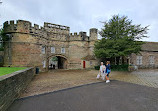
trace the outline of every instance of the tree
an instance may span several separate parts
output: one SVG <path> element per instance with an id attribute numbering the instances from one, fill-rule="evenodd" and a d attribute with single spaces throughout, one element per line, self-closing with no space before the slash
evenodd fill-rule
<path id="1" fill-rule="evenodd" d="M 4 50 L 4 46 L 5 42 L 9 40 L 9 37 L 4 33 L 4 29 L 2 27 L 0 30 L 0 51 L 3 51 Z"/>
<path id="2" fill-rule="evenodd" d="M 95 44 L 94 51 L 95 56 L 98 58 L 103 58 L 101 59 L 110 58 L 116 58 L 117 60 L 117 64 L 118 64 L 120 56 L 124 56 L 125 57 L 133 53 L 137 54 L 140 52 L 141 48 L 141 45 L 145 42 L 139 41 L 143 38 L 148 36 L 145 35 L 147 34 L 148 26 L 144 27 L 141 27 L 141 25 L 132 25 L 132 20 L 129 20 L 127 16 L 124 16 L 120 17 L 119 15 L 115 15 L 108 21 L 104 22 L 104 26 L 99 33 L 102 37 L 102 39 L 97 41 Z"/>
<path id="3" fill-rule="evenodd" d="M 3 34 L 3 30 L 1 28 L 0 31 L 0 51 L 4 50 L 3 49 L 3 36 L 2 38 Z"/>

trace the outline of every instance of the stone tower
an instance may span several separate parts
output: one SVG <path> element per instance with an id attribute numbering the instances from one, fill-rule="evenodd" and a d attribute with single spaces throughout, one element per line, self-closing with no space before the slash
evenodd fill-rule
<path id="1" fill-rule="evenodd" d="M 90 40 L 95 40 L 95 42 L 98 38 L 97 39 L 98 35 L 98 29 L 94 28 L 91 28 L 90 31 Z"/>

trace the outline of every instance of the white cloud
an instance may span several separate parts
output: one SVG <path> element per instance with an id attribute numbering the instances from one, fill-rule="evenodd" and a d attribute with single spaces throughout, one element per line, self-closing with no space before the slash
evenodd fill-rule
<path id="1" fill-rule="evenodd" d="M 116 14 L 125 15 L 129 17 L 129 19 L 132 19 L 134 24 L 142 24 L 142 26 L 145 26 L 150 25 L 149 35 L 151 37 L 143 40 L 153 41 L 157 41 L 158 42 L 157 36 L 158 34 L 157 30 L 158 20 L 158 16 L 157 12 L 158 4 L 157 0 L 133 0 L 129 1 L 125 0 L 118 1 L 118 0 L 68 0 L 15 0 L 17 1 L 11 0 L 0 0 L 3 2 L 0 6 L 0 26 L 4 22 L 8 20 L 16 20 L 20 19 L 27 20 L 33 23 L 36 23 L 43 26 L 43 22 L 47 22 L 70 26 L 71 32 L 87 31 L 88 32 L 91 27 L 101 28 L 103 24 L 100 23 L 100 21 L 104 21 L 110 19 L 112 15 Z"/>

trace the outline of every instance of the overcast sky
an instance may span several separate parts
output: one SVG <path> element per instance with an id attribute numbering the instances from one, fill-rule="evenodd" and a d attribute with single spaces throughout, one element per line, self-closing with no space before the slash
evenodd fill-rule
<path id="1" fill-rule="evenodd" d="M 35 23 L 41 25 L 39 26 L 43 26 L 43 23 L 46 22 L 64 25 L 69 26 L 71 32 L 75 32 L 84 31 L 88 32 L 91 27 L 100 29 L 104 25 L 99 21 L 105 21 L 111 18 L 111 16 L 115 14 L 124 15 L 128 16 L 129 19 L 133 20 L 133 24 L 142 24 L 142 26 L 145 26 L 150 25 L 149 29 L 150 29 L 148 34 L 150 37 L 146 39 L 143 40 L 148 41 L 154 41 L 158 42 L 158 33 L 157 29 L 158 25 L 158 0 L 105 0 L 0 0 L 4 3 L 0 4 L 0 25 L 2 25 L 5 21 L 12 20 L 16 20 L 20 19 L 29 21 L 33 24 Z"/>

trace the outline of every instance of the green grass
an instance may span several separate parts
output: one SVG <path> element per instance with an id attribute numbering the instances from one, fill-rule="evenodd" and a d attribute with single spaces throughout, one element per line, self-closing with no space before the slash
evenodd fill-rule
<path id="1" fill-rule="evenodd" d="M 8 74 L 21 70 L 26 69 L 26 67 L 0 67 L 0 76 Z"/>

